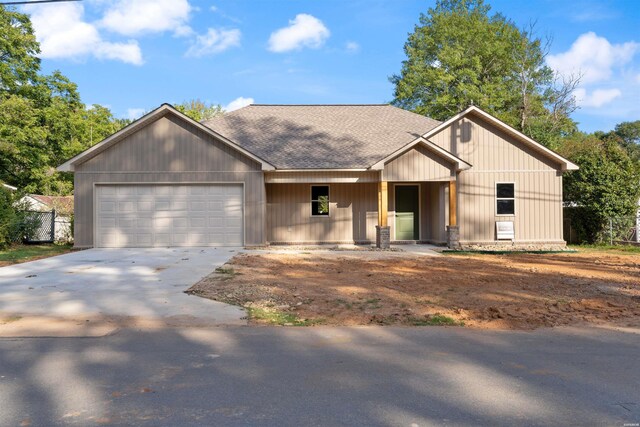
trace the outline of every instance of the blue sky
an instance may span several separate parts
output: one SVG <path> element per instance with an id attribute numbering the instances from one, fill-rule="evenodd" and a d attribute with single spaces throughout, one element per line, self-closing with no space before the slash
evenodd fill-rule
<path id="1" fill-rule="evenodd" d="M 31 14 L 37 36 L 42 45 L 43 69 L 47 72 L 58 69 L 78 84 L 84 103 L 108 105 L 118 117 L 134 117 L 165 102 L 175 103 L 194 98 L 217 103 L 232 109 L 252 101 L 258 103 L 383 103 L 391 100 L 393 88 L 387 77 L 399 71 L 404 58 L 403 45 L 422 13 L 434 5 L 434 1 L 392 0 L 334 0 L 312 1 L 223 0 L 217 1 L 185 0 L 85 0 L 81 3 L 64 3 L 26 6 L 23 10 Z M 548 63 L 564 74 L 580 70 L 584 77 L 576 96 L 583 107 L 573 115 L 583 131 L 608 130 L 621 121 L 640 120 L 640 4 L 636 1 L 579 0 L 575 1 L 539 0 L 524 1 L 495 0 L 489 2 L 494 12 L 501 12 L 522 27 L 534 20 L 539 34 L 554 37 Z"/>

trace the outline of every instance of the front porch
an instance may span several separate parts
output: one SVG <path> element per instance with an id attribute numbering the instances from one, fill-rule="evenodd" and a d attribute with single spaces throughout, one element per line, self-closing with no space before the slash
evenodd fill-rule
<path id="1" fill-rule="evenodd" d="M 376 246 L 380 248 L 387 248 L 392 244 L 415 243 L 427 243 L 440 245 L 457 246 L 457 198 L 456 179 L 446 181 L 421 181 L 417 182 L 399 181 L 379 181 L 378 186 L 378 222 L 376 226 Z"/>

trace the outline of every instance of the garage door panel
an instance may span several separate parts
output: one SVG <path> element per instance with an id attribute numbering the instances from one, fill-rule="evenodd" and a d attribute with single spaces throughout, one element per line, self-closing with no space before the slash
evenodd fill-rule
<path id="1" fill-rule="evenodd" d="M 199 246 L 243 245 L 243 193 L 241 185 L 210 184 L 210 185 L 96 185 L 96 247 L 106 247 Z"/>

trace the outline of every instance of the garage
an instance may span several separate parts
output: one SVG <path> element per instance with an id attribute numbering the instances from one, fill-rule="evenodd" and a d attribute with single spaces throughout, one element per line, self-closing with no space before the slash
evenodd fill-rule
<path id="1" fill-rule="evenodd" d="M 243 184 L 115 184 L 111 185 L 103 184 L 95 186 L 95 247 L 101 247 L 237 246 L 243 246 L 244 210 Z"/>

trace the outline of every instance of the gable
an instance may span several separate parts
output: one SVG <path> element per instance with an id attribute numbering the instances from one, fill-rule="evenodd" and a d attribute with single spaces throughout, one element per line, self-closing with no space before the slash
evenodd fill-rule
<path id="1" fill-rule="evenodd" d="M 428 140 L 468 162 L 473 164 L 473 171 L 508 171 L 563 170 L 563 164 L 540 150 L 535 149 L 504 129 L 476 114 L 468 114 L 459 118 L 429 137 Z"/>
<path id="2" fill-rule="evenodd" d="M 418 144 L 402 154 L 386 163 L 383 170 L 383 180 L 388 181 L 440 181 L 449 180 L 455 176 L 455 166 L 451 161 L 446 160 L 429 149 L 422 144 Z"/>
<path id="3" fill-rule="evenodd" d="M 241 171 L 260 170 L 260 164 L 254 160 L 208 134 L 190 123 L 175 115 L 167 114 L 138 128 L 107 148 L 100 151 L 92 157 L 76 165 L 77 171 L 168 172 L 219 171 Z"/>

